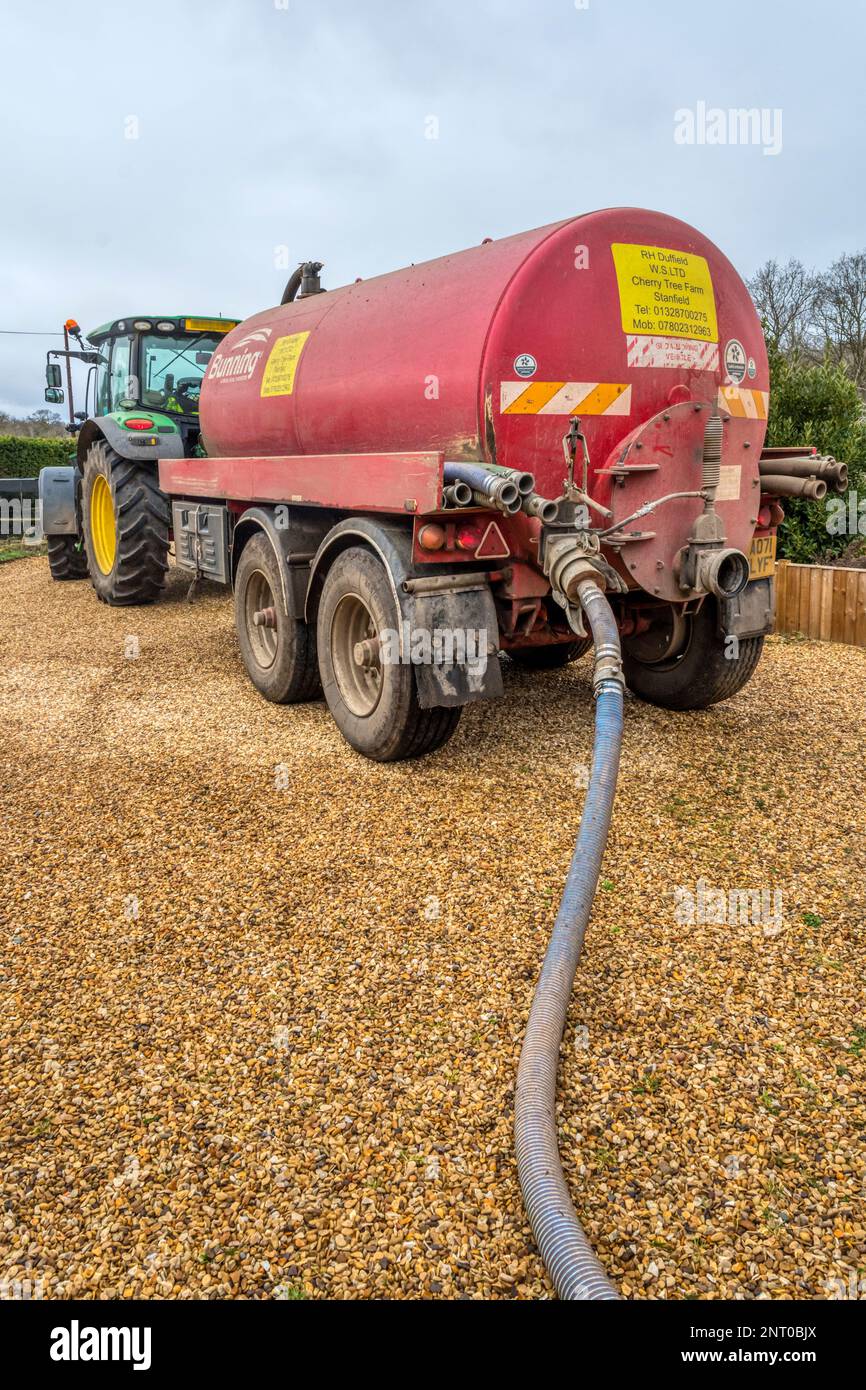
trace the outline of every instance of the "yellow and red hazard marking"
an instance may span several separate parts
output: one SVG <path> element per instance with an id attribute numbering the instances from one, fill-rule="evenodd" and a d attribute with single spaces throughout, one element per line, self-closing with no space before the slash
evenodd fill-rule
<path id="1" fill-rule="evenodd" d="M 609 415 L 628 416 L 631 410 L 631 385 L 627 383 L 575 382 L 503 381 L 501 385 L 500 406 L 503 415 Z"/>
<path id="2" fill-rule="evenodd" d="M 719 387 L 717 404 L 735 418 L 768 419 L 769 392 L 760 390 L 733 385 Z"/>

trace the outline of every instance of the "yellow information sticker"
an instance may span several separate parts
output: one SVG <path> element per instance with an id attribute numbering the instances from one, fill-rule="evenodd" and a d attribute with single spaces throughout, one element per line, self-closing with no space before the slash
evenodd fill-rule
<path id="1" fill-rule="evenodd" d="M 713 286 L 708 263 L 703 256 L 657 247 L 613 242 L 611 246 L 619 290 L 623 331 L 628 334 L 649 334 L 718 342 L 718 330 Z"/>
<path id="2" fill-rule="evenodd" d="M 310 333 L 306 331 L 281 337 L 276 340 L 272 348 L 263 374 L 260 392 L 260 398 L 289 395 L 293 392 L 295 377 L 300 357 Z"/>
<path id="3" fill-rule="evenodd" d="M 218 319 L 186 318 L 185 324 L 186 331 L 227 333 L 236 326 L 239 321 L 234 321 Z"/>

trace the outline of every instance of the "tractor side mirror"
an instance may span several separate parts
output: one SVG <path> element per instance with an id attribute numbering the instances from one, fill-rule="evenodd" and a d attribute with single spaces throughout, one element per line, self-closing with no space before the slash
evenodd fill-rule
<path id="1" fill-rule="evenodd" d="M 61 370 L 60 365 L 55 363 L 48 363 L 46 367 L 46 382 L 48 387 L 54 389 L 60 388 L 62 383 Z"/>
<path id="2" fill-rule="evenodd" d="M 65 399 L 65 395 L 63 390 L 56 387 L 50 386 L 45 389 L 44 396 L 46 403 L 56 405 L 63 404 Z"/>

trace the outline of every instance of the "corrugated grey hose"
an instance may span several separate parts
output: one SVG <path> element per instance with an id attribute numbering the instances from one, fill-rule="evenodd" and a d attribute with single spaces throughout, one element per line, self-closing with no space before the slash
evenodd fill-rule
<path id="1" fill-rule="evenodd" d="M 576 845 L 557 915 L 533 999 L 519 1064 L 515 1104 L 515 1133 L 518 1173 L 526 1211 L 542 1259 L 561 1300 L 618 1300 L 619 1293 L 607 1277 L 580 1224 L 570 1198 L 559 1158 L 555 1109 L 558 1055 L 576 970 L 598 880 L 614 802 L 623 727 L 623 684 L 619 635 L 613 612 L 601 589 L 590 579 L 579 584 L 578 596 L 590 626 L 595 648 L 596 716 L 592 768 Z"/>

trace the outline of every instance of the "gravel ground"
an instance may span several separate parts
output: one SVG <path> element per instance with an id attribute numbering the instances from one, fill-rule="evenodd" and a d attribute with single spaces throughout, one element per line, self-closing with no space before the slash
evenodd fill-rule
<path id="1" fill-rule="evenodd" d="M 514 1075 L 527 1010 L 580 815 L 593 723 L 588 661 L 561 673 L 524 675 L 509 667 L 503 703 L 469 708 L 451 745 L 424 763 L 379 767 L 348 751 L 322 705 L 270 707 L 250 687 L 235 649 L 230 602 L 214 589 L 185 604 L 186 581 L 174 573 L 165 603 L 152 609 L 108 610 L 85 584 L 50 585 L 46 561 L 34 558 L 0 570 L 0 726 L 3 730 L 2 1049 L 0 1073 L 4 1194 L 0 1279 L 41 1281 L 45 1297 L 550 1297 L 521 1209 L 511 1138 Z M 731 703 L 688 716 L 629 702 L 621 785 L 603 877 L 576 986 L 561 1066 L 561 1141 L 572 1193 L 605 1266 L 629 1298 L 819 1297 L 866 1274 L 863 935 L 866 889 L 863 794 L 866 651 L 773 639 L 754 681 Z M 711 888 L 767 890 L 733 923 L 685 919 L 699 879 Z"/>

